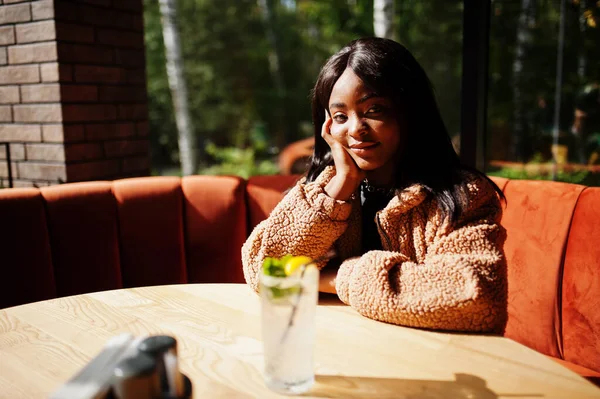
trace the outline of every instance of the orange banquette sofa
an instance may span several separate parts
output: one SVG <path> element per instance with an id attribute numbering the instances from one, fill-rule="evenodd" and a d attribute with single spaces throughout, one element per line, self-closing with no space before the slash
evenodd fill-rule
<path id="1" fill-rule="evenodd" d="M 115 288 L 180 283 L 244 282 L 239 249 L 253 227 L 264 219 L 298 176 L 255 176 L 248 180 L 225 176 L 151 177 L 126 179 L 109 182 L 72 183 L 42 188 L 0 190 L 0 308 L 56 297 Z M 509 291 L 509 318 L 505 335 L 558 361 L 582 375 L 597 380 L 600 375 L 600 188 L 553 182 L 508 180 L 493 178 L 506 194 L 507 202 L 502 222 L 509 233 L 505 247 L 508 263 Z"/>

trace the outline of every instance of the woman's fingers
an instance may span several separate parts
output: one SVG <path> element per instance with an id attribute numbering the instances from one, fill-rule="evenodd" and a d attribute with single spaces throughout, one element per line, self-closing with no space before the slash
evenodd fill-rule
<path id="1" fill-rule="evenodd" d="M 325 190 L 326 194 L 335 199 L 346 201 L 351 197 L 358 187 L 363 178 L 364 172 L 360 169 L 352 158 L 350 154 L 344 147 L 341 142 L 332 135 L 330 131 L 332 124 L 332 119 L 326 111 L 326 119 L 322 126 L 321 135 L 330 148 L 336 170 L 336 176 L 326 185 Z"/>
<path id="2" fill-rule="evenodd" d="M 322 126 L 321 136 L 324 138 L 327 143 L 331 145 L 332 139 L 330 131 L 331 123 L 332 125 L 332 120 L 326 110 L 326 118 Z"/>
<path id="3" fill-rule="evenodd" d="M 333 156 L 336 167 L 339 170 L 344 170 L 348 168 L 347 164 L 349 160 L 350 156 L 345 150 L 342 146 L 331 134 L 330 129 L 332 124 L 332 120 L 326 109 L 326 119 L 323 124 L 321 134 L 324 140 L 326 141 L 330 148 Z"/>

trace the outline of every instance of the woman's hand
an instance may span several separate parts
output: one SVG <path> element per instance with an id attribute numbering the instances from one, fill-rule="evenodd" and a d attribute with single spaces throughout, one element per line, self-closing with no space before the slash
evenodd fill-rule
<path id="1" fill-rule="evenodd" d="M 330 147 L 336 170 L 336 174 L 332 180 L 325 186 L 325 192 L 331 197 L 337 200 L 347 201 L 357 189 L 366 175 L 364 171 L 359 168 L 345 148 L 331 135 L 330 130 L 332 119 L 326 109 L 326 119 L 322 127 L 321 135 Z"/>

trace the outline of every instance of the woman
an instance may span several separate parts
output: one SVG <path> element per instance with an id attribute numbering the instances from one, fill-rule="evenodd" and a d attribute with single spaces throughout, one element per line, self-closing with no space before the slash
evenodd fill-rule
<path id="1" fill-rule="evenodd" d="M 266 220 L 257 226 L 241 250 L 246 281 L 256 290 L 258 285 L 258 272 L 265 257 L 280 257 L 288 253 L 319 258 L 333 247 L 338 255 L 337 262 L 321 263 L 321 291 L 337 293 L 340 299 L 366 317 L 406 326 L 459 331 L 502 332 L 506 322 L 507 277 L 503 246 L 506 233 L 500 225 L 502 192 L 484 174 L 460 164 L 440 115 L 429 80 L 420 65 L 402 45 L 383 38 L 366 38 L 353 41 L 329 59 L 321 71 L 313 91 L 312 110 L 315 129 L 315 150 L 307 176 L 291 189 Z"/>

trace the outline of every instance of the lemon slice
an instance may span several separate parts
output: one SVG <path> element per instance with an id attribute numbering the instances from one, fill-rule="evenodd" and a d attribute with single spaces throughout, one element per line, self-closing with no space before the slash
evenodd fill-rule
<path id="1" fill-rule="evenodd" d="M 312 260 L 310 257 L 304 256 L 295 256 L 287 260 L 287 261 L 284 266 L 284 271 L 287 276 L 288 276 L 294 273 L 297 269 L 303 265 L 307 265 L 311 264 Z"/>

